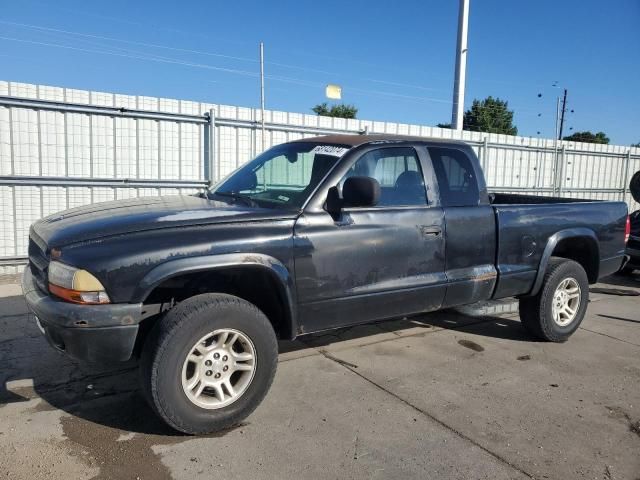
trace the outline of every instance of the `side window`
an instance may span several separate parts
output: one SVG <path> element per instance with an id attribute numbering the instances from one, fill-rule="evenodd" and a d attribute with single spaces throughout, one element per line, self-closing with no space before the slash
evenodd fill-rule
<path id="1" fill-rule="evenodd" d="M 438 182 L 441 199 L 444 206 L 467 206 L 478 205 L 479 199 L 478 182 L 471 161 L 463 151 L 454 148 L 438 147 L 429 147 L 429 151 Z"/>
<path id="2" fill-rule="evenodd" d="M 384 148 L 367 152 L 354 163 L 340 183 L 340 190 L 346 178 L 353 176 L 369 176 L 375 178 L 381 186 L 381 195 L 378 206 L 410 206 L 414 205 L 423 206 L 427 204 L 427 200 L 423 176 L 417 155 L 413 148 L 401 147 L 399 148 Z"/>

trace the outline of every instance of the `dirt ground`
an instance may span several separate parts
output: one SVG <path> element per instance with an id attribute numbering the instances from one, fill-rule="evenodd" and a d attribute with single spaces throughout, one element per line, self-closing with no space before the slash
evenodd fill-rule
<path id="1" fill-rule="evenodd" d="M 612 277 L 593 287 L 587 318 L 567 344 L 535 342 L 523 332 L 516 313 L 485 317 L 447 311 L 282 342 L 277 377 L 265 401 L 245 423 L 221 434 L 190 438 L 169 430 L 155 417 L 137 391 L 137 370 L 134 363 L 109 368 L 78 363 L 52 350 L 40 335 L 15 284 L 0 285 L 0 479 L 97 479 L 374 478 L 478 478 L 640 479 L 640 277 Z"/>

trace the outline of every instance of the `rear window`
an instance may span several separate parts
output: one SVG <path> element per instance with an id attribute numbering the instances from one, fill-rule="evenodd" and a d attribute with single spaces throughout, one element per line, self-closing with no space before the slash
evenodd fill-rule
<path id="1" fill-rule="evenodd" d="M 471 206 L 479 204 L 479 198 L 478 183 L 473 166 L 471 161 L 464 151 L 452 148 L 442 147 L 429 147 L 429 152 L 438 182 L 441 199 L 443 206 Z"/>

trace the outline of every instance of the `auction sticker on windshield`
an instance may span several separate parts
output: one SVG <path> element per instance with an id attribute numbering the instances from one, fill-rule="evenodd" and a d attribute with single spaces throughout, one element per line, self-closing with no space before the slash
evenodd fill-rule
<path id="1" fill-rule="evenodd" d="M 320 154 L 333 156 L 340 157 L 350 149 L 343 147 L 328 145 L 319 145 L 313 148 L 310 153 L 316 154 Z"/>

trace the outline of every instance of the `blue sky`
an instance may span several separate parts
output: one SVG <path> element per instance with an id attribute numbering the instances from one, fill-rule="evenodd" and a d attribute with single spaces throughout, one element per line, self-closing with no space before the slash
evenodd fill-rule
<path id="1" fill-rule="evenodd" d="M 324 100 L 324 84 L 333 82 L 343 86 L 344 101 L 358 106 L 360 118 L 432 125 L 450 121 L 458 4 L 456 0 L 349 1 L 345 0 L 203 1 L 136 1 L 23 0 L 4 3 L 0 16 L 0 79 L 124 93 L 180 98 L 253 107 L 259 106 L 258 42 L 265 41 L 267 108 L 303 112 Z M 626 145 L 640 140 L 640 0 L 597 1 L 593 0 L 471 0 L 466 102 L 492 95 L 508 100 L 521 135 L 551 137 L 554 131 L 555 100 L 565 86 L 569 91 L 569 110 L 565 131 L 602 130 L 616 143 Z"/>

